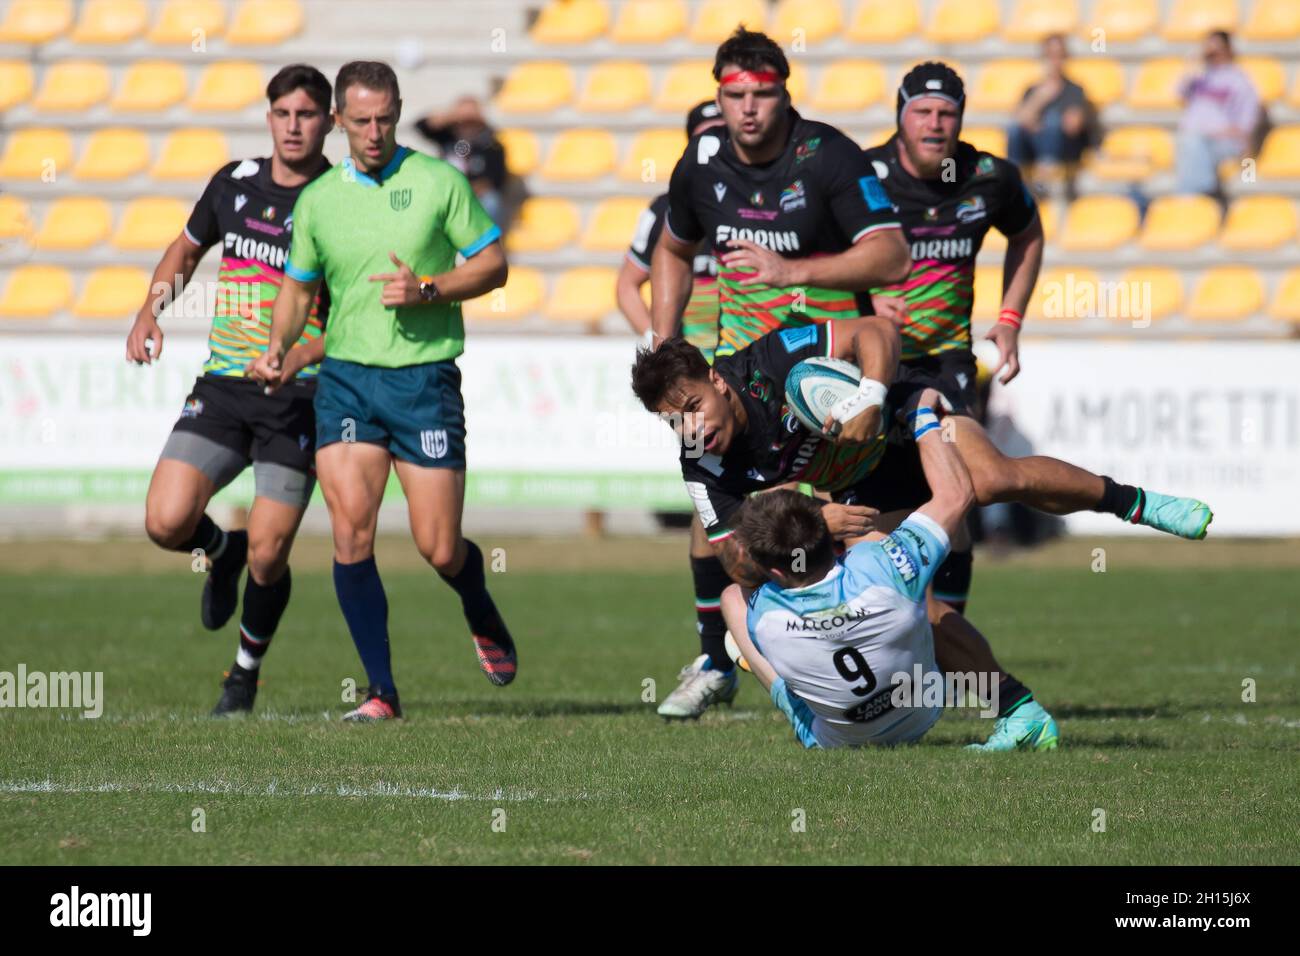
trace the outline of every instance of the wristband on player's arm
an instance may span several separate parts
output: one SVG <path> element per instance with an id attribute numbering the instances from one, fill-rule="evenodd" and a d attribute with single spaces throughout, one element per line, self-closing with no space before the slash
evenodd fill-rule
<path id="1" fill-rule="evenodd" d="M 1008 325 L 1019 331 L 1023 323 L 1023 317 L 1021 313 L 1015 310 L 1007 308 L 1003 308 L 999 313 L 998 324 Z"/>
<path id="2" fill-rule="evenodd" d="M 888 387 L 875 380 L 863 377 L 860 382 L 856 393 L 838 403 L 832 408 L 830 413 L 833 419 L 842 424 L 847 422 L 869 408 L 882 408 L 885 402 Z"/>
<path id="3" fill-rule="evenodd" d="M 940 428 L 939 420 L 933 409 L 927 406 L 922 406 L 907 414 L 907 420 L 913 432 L 914 439 L 918 441 L 925 435 Z"/>

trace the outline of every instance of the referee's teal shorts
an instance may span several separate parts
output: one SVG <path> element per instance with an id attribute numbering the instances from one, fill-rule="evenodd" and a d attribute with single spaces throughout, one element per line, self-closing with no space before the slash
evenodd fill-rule
<path id="1" fill-rule="evenodd" d="M 377 367 L 326 357 L 321 365 L 315 394 L 316 450 L 334 443 L 353 441 L 384 445 L 395 458 L 422 466 L 460 470 L 465 468 L 465 423 L 460 371 L 453 360 L 395 368 Z"/>

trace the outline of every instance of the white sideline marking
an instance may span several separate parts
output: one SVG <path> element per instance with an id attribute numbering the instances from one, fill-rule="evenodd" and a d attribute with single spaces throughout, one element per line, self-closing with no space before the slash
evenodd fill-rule
<path id="1" fill-rule="evenodd" d="M 274 780 L 264 787 L 201 781 L 171 784 L 146 783 L 127 785 L 112 782 L 88 785 L 67 784 L 47 779 L 43 781 L 0 781 L 0 793 L 22 794 L 27 793 L 79 794 L 96 793 L 214 794 L 219 795 L 291 797 L 298 798 L 315 796 L 412 798 L 451 801 L 467 800 L 491 802 L 539 800 L 536 791 L 499 788 L 490 793 L 468 793 L 456 788 L 449 790 L 394 785 L 381 782 L 365 787 L 342 784 L 334 786 L 284 787 Z M 575 799 L 585 799 L 587 794 L 581 793 Z"/>

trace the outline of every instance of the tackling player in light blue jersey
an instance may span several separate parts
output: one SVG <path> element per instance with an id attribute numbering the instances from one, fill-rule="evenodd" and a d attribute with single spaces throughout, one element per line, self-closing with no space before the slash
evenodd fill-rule
<path id="1" fill-rule="evenodd" d="M 949 542 L 975 498 L 970 475 L 951 442 L 945 441 L 934 409 L 941 407 L 936 389 L 924 389 L 908 416 L 932 498 L 879 540 L 858 540 L 838 561 L 818 502 L 793 492 L 775 491 L 751 497 L 743 506 L 735 534 L 744 560 L 769 579 L 753 591 L 733 584 L 723 594 L 723 615 L 745 662 L 790 721 L 802 745 L 822 748 L 915 742 L 941 717 L 942 707 L 923 700 L 915 681 L 942 683 L 926 608 L 926 588 L 949 552 Z M 1030 697 L 1004 708 L 993 737 L 979 749 L 1052 749 L 1058 740 L 1055 721 Z"/>

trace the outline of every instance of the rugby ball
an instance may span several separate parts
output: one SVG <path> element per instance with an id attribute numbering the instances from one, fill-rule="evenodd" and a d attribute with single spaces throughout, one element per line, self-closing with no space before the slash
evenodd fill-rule
<path id="1" fill-rule="evenodd" d="M 800 361 L 790 370 L 785 383 L 786 402 L 797 420 L 813 433 L 828 437 L 832 437 L 823 431 L 822 424 L 832 407 L 857 393 L 862 376 L 860 370 L 850 362 L 830 357 L 814 357 Z"/>

